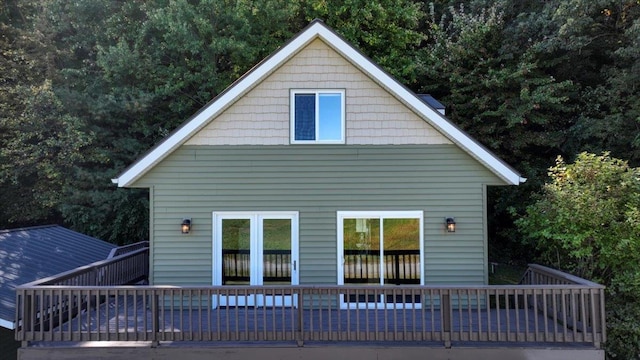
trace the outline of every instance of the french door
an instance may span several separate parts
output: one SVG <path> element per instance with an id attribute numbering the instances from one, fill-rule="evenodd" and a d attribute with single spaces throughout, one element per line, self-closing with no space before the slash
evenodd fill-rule
<path id="1" fill-rule="evenodd" d="M 298 285 L 298 212 L 213 212 L 213 285 L 225 286 L 240 285 Z M 218 296 L 214 301 L 214 306 L 290 306 L 296 302 L 291 295 L 276 294 L 266 295 L 248 295 Z"/>
<path id="2" fill-rule="evenodd" d="M 382 212 L 362 211 L 340 211 L 337 216 L 338 250 L 338 284 L 351 286 L 388 286 L 414 284 L 423 285 L 423 211 L 386 211 Z M 420 298 L 396 296 L 371 295 L 364 291 L 340 296 L 340 304 L 342 308 L 388 307 L 393 308 L 420 307 Z"/>

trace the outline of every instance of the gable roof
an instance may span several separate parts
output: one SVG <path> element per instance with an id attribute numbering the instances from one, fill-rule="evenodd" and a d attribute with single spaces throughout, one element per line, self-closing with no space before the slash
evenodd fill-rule
<path id="1" fill-rule="evenodd" d="M 116 248 L 116 245 L 55 225 L 5 230 L 0 230 L 0 326 L 13 329 L 15 314 L 16 287 L 20 285 L 63 272 L 101 260 L 106 259 L 112 249 Z"/>
<path id="2" fill-rule="evenodd" d="M 244 75 L 167 137 L 111 181 L 121 187 L 129 186 L 190 138 L 243 95 L 314 40 L 319 38 L 392 94 L 411 108 L 432 126 L 510 185 L 517 185 L 527 180 L 494 154 L 452 123 L 435 109 L 401 84 L 331 29 L 320 20 L 314 20 L 302 31 L 277 51 L 265 59 Z"/>

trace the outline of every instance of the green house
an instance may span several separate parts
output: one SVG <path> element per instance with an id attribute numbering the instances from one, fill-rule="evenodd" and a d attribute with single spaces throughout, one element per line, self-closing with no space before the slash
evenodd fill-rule
<path id="1" fill-rule="evenodd" d="M 149 189 L 150 209 L 150 281 L 152 285 L 194 285 L 341 284 L 381 285 L 410 284 L 437 285 L 482 285 L 488 282 L 487 235 L 487 186 L 518 185 L 527 180 L 458 127 L 422 98 L 410 91 L 323 23 L 315 20 L 302 32 L 266 58 L 113 180 L 120 187 Z M 344 297 L 342 307 L 361 300 Z M 228 298 L 230 304 L 248 300 Z"/>

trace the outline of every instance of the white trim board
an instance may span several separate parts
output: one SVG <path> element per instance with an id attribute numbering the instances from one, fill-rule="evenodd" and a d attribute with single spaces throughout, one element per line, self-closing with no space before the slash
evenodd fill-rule
<path id="1" fill-rule="evenodd" d="M 0 319 L 0 326 L 6 328 L 10 330 L 14 330 L 15 328 L 15 326 L 13 321 L 9 321 L 2 319 Z"/>
<path id="2" fill-rule="evenodd" d="M 453 124 L 439 112 L 425 103 L 337 34 L 320 20 L 314 20 L 310 25 L 286 44 L 243 76 L 166 138 L 111 181 L 121 187 L 130 186 L 163 159 L 194 135 L 239 98 L 315 39 L 320 38 L 349 61 L 388 90 L 393 95 L 402 100 L 427 122 L 510 185 L 517 185 L 527 180 L 500 159 Z"/>

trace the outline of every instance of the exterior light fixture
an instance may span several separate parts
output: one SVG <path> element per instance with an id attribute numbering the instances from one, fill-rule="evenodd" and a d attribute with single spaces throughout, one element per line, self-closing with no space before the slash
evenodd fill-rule
<path id="1" fill-rule="evenodd" d="M 191 230 L 191 218 L 184 218 L 181 224 L 181 230 L 182 234 L 189 234 Z"/>
<path id="2" fill-rule="evenodd" d="M 456 230 L 456 223 L 454 218 L 450 217 L 449 217 L 445 219 L 446 227 L 446 231 L 449 232 L 455 232 Z"/>

